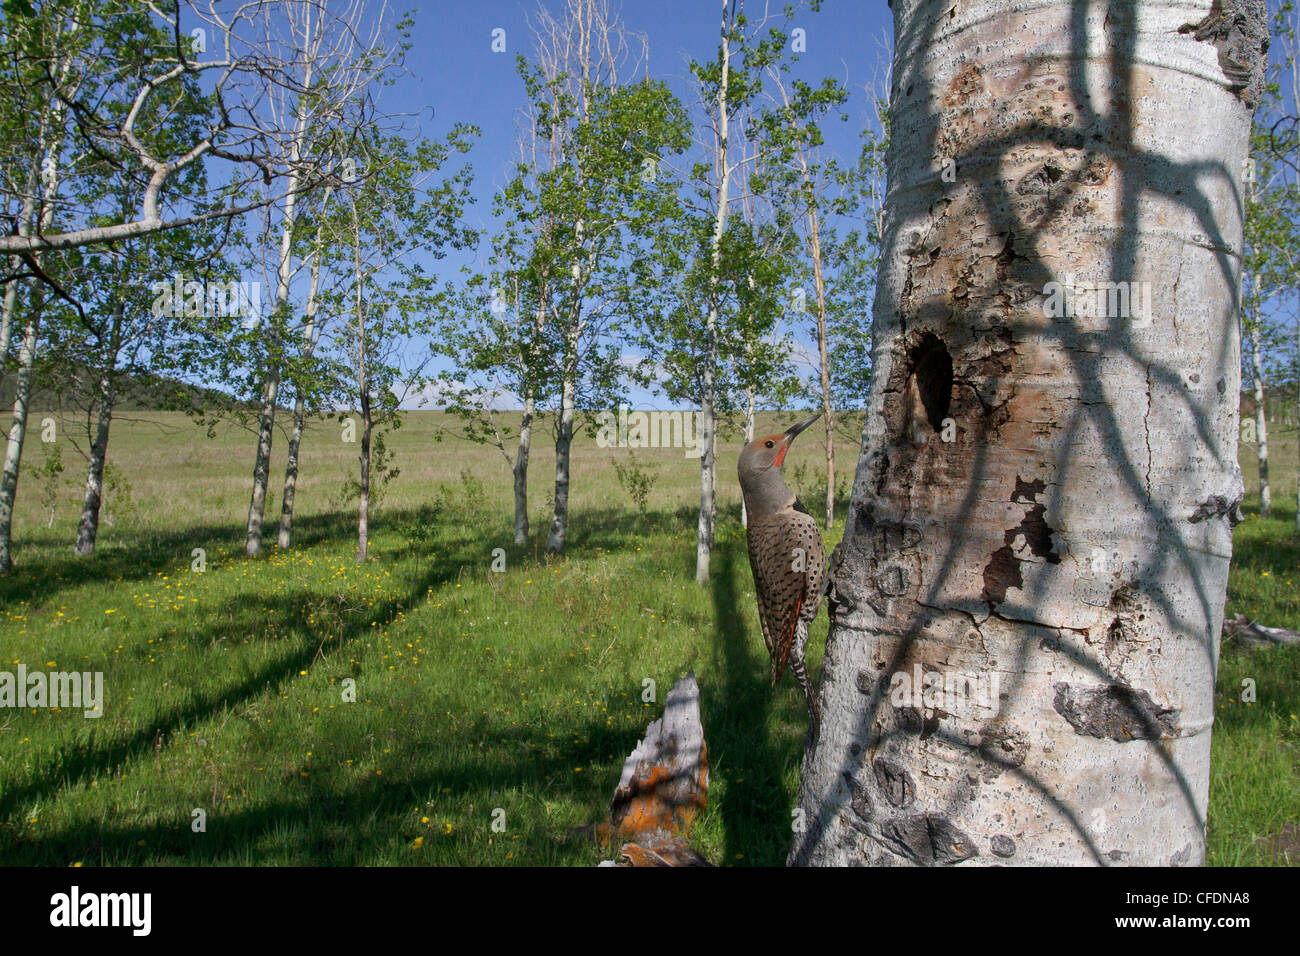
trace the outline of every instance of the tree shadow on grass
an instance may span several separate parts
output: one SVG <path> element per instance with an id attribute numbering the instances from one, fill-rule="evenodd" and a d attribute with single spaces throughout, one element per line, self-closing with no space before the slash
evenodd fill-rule
<path id="1" fill-rule="evenodd" d="M 439 559 L 427 563 L 426 569 L 402 595 L 374 604 L 366 613 L 337 614 L 334 619 L 338 634 L 323 635 L 313 619 L 320 609 L 321 593 L 302 589 L 284 595 L 244 594 L 226 605 L 226 618 L 199 629 L 188 639 L 196 648 L 264 632 L 268 617 L 283 627 L 276 636 L 266 638 L 286 647 L 284 652 L 246 676 L 215 689 L 192 694 L 188 703 L 156 718 L 124 736 L 102 736 L 92 745 L 78 745 L 74 751 L 57 754 L 51 764 L 28 771 L 29 782 L 5 787 L 0 796 L 0 820 L 13 814 L 17 807 L 30 800 L 49 797 L 64 787 L 74 786 L 146 755 L 173 734 L 281 686 L 323 659 L 325 641 L 331 641 L 339 651 L 373 633 L 371 624 L 386 625 L 423 600 L 430 589 L 452 579 L 466 564 L 479 560 L 479 549 L 471 544 L 449 549 L 444 541 Z M 113 673 L 106 674 L 109 696 L 113 690 Z"/>
<path id="2" fill-rule="evenodd" d="M 189 569 L 194 548 L 203 548 L 209 567 L 215 562 L 215 555 L 223 548 L 230 552 L 229 561 L 258 560 L 284 553 L 273 544 L 273 533 L 259 558 L 247 559 L 244 554 L 244 531 L 231 525 L 196 525 L 170 531 L 142 530 L 127 544 L 100 546 L 92 557 L 76 557 L 63 540 L 40 536 L 24 543 L 28 558 L 9 575 L 0 576 L 0 606 L 50 601 L 59 593 L 86 584 L 139 581 L 179 566 Z M 296 516 L 292 551 L 305 551 L 331 540 L 355 544 L 356 516 L 350 512 L 323 512 Z M 372 519 L 372 538 L 417 519 L 419 507 L 383 511 Z M 446 513 L 438 516 L 438 527 L 465 531 L 471 535 L 481 532 L 471 516 Z M 30 548 L 63 548 L 54 555 L 45 554 L 38 560 L 31 560 Z M 436 546 L 444 546 L 446 542 L 440 538 Z"/>
<path id="3" fill-rule="evenodd" d="M 487 764 L 471 759 L 444 758 L 430 769 L 346 779 L 338 766 L 316 764 L 306 779 L 289 770 L 276 799 L 240 808 L 237 803 L 211 806 L 210 793 L 196 793 L 192 806 L 206 809 L 205 832 L 191 831 L 191 805 L 177 806 L 170 815 L 175 822 L 133 823 L 116 819 L 83 819 L 49 836 L 0 842 L 8 865 L 64 865 L 77 861 L 121 865 L 181 865 L 275 863 L 354 866 L 380 863 L 400 849 L 403 864 L 505 864 L 507 851 L 493 852 L 483 845 L 491 830 L 493 810 L 504 809 L 506 829 L 495 841 L 513 848 L 513 862 L 548 865 L 590 863 L 597 852 L 588 830 L 550 822 L 545 800 L 567 797 L 579 803 L 603 805 L 617 782 L 617 762 L 608 774 L 573 775 L 574 762 L 587 763 L 596 744 L 629 749 L 636 743 L 634 731 L 613 731 L 594 720 L 581 735 L 586 744 L 555 744 L 542 729 L 492 729 L 493 736 L 508 736 L 505 750 L 516 756 Z M 450 835 L 440 828 L 448 816 L 458 820 Z M 423 854 L 411 846 L 415 836 L 424 836 Z M 464 825 L 466 813 L 479 824 Z"/>
<path id="4" fill-rule="evenodd" d="M 532 755 L 537 746 L 547 747 L 549 734 L 519 730 L 518 762 L 453 761 L 435 772 L 331 786 L 326 773 L 305 784 L 293 775 L 284 784 L 290 794 L 302 787 L 304 795 L 228 815 L 213 807 L 209 834 L 192 834 L 184 807 L 175 824 L 108 824 L 99 820 L 79 822 L 48 838 L 20 840 L 11 825 L 3 856 L 12 863 L 94 862 L 239 862 L 286 855 L 274 842 L 290 832 L 306 843 L 294 861 L 346 864 L 372 861 L 392 840 L 413 800 L 448 788 L 476 806 L 502 791 L 561 794 L 603 806 L 616 783 L 617 767 L 645 729 L 640 726 L 617 729 L 593 723 L 582 743 L 564 747 L 557 758 Z M 243 594 L 228 603 L 226 614 L 186 637 L 197 648 L 252 636 L 276 647 L 272 659 L 213 688 L 191 691 L 183 702 L 145 717 L 143 722 L 72 745 L 8 782 L 0 796 L 0 820 L 9 819 L 32 801 L 47 801 L 72 788 L 161 759 L 196 725 L 280 693 L 304 670 L 325 665 L 333 676 L 350 676 L 348 648 L 425 600 L 429 590 L 458 578 L 468 566 L 486 574 L 487 559 L 480 525 L 456 515 L 442 515 L 439 536 L 406 587 L 386 601 L 335 613 L 325 634 L 317 617 L 328 594 L 302 588 L 287 594 Z M 781 863 L 788 816 L 782 769 L 797 758 L 797 746 L 778 747 L 769 740 L 770 691 L 744 629 L 736 592 L 735 540 L 718 545 L 713 588 L 717 673 L 724 675 L 722 690 L 705 680 L 706 729 L 714 761 L 736 769 L 721 806 L 729 862 Z M 93 560 L 59 559 L 42 568 L 59 588 L 103 579 L 139 580 L 176 565 L 177 554 L 216 539 L 237 549 L 243 542 L 227 528 L 202 527 L 153 536 L 133 547 L 106 551 Z M 579 548 L 627 548 L 629 533 L 656 533 L 687 526 L 685 509 L 647 518 L 621 512 L 600 513 L 575 540 Z M 297 528 L 296 545 L 303 549 L 352 532 L 349 514 L 304 515 Z M 527 850 L 532 860 L 573 863 L 591 858 L 590 846 L 558 830 Z M 49 600 L 33 574 L 0 580 L 0 593 Z M 595 754 L 613 755 L 611 780 L 572 776 L 574 765 L 589 766 Z M 386 514 L 385 524 L 411 519 L 414 510 Z M 405 551 L 376 549 L 382 563 Z M 267 634 L 267 619 L 277 621 L 277 633 Z"/>
<path id="5" fill-rule="evenodd" d="M 783 777 L 785 768 L 798 759 L 799 749 L 794 740 L 784 744 L 771 738 L 769 724 L 773 706 L 773 691 L 764 677 L 767 670 L 757 651 L 763 647 L 746 629 L 736 585 L 737 543 L 731 541 L 715 548 L 711 584 L 715 615 L 714 673 L 721 676 L 721 681 L 705 681 L 701 688 L 706 740 L 712 768 L 726 768 L 731 772 L 719 810 L 725 832 L 725 862 L 752 865 L 784 865 L 789 828 L 791 793 L 787 793 Z"/>

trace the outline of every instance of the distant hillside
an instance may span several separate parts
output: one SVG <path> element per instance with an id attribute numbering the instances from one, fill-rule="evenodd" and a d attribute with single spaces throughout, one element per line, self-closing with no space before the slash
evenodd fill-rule
<path id="1" fill-rule="evenodd" d="M 217 390 L 194 386 L 153 374 L 142 374 L 127 380 L 121 385 L 115 407 L 122 411 L 151 411 L 169 408 L 174 410 L 227 407 L 232 405 L 230 396 Z M 71 411 L 85 406 L 95 387 L 93 375 L 85 371 L 75 374 L 73 388 L 61 393 L 47 386 L 39 386 L 35 389 L 30 408 L 34 410 Z M 0 408 L 11 408 L 15 398 L 16 373 L 8 372 L 0 378 Z"/>

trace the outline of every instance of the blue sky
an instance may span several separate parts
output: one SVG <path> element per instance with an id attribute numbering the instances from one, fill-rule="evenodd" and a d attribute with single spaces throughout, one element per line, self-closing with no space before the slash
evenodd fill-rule
<path id="1" fill-rule="evenodd" d="M 483 136 L 471 155 L 476 175 L 477 218 L 487 221 L 492 191 L 503 184 L 515 149 L 516 112 L 526 101 L 515 67 L 516 54 L 530 55 L 532 39 L 525 15 L 536 8 L 536 0 L 521 3 L 516 0 L 446 0 L 422 4 L 415 13 L 414 45 L 407 59 L 411 77 L 384 92 L 380 105 L 397 113 L 431 106 L 436 113 L 425 131 L 441 134 L 457 121 L 480 127 Z M 808 75 L 837 77 L 854 95 L 848 124 L 832 123 L 827 126 L 828 145 L 833 151 L 856 154 L 858 133 L 868 113 L 864 87 L 881 67 L 893 21 L 885 0 L 826 0 L 821 13 L 804 15 L 792 22 L 806 31 L 807 52 L 801 60 Z M 720 4 L 703 0 L 624 0 L 622 11 L 627 27 L 648 36 L 651 76 L 666 80 L 686 103 L 690 94 L 688 60 L 709 58 L 718 41 Z M 505 29 L 507 52 L 491 52 L 492 30 Z"/>
<path id="2" fill-rule="evenodd" d="M 515 154 L 516 123 L 526 97 L 515 67 L 516 54 L 531 55 L 532 34 L 527 21 L 539 0 L 443 0 L 414 9 L 413 46 L 407 57 L 408 75 L 380 93 L 380 109 L 393 113 L 424 113 L 422 133 L 441 137 L 457 122 L 477 126 L 482 132 L 468 158 L 474 169 L 474 205 L 467 211 L 468 224 L 481 229 L 491 227 L 491 197 L 507 180 Z M 892 42 L 892 15 L 885 0 L 825 0 L 819 13 L 802 12 L 790 25 L 805 30 L 806 48 L 798 72 L 809 81 L 834 76 L 849 90 L 848 123 L 828 119 L 823 125 L 827 151 L 847 160 L 857 154 L 860 132 L 873 118 L 866 87 L 881 81 Z M 690 108 L 696 107 L 687 61 L 710 58 L 717 46 L 721 5 L 717 0 L 622 0 L 622 12 L 627 28 L 647 35 L 650 75 L 665 80 Z M 425 264 L 443 278 L 452 278 L 474 256 L 454 254 L 441 261 L 428 260 Z M 632 395 L 634 405 L 664 407 L 664 399 L 639 391 Z M 492 51 L 494 30 L 505 30 L 506 51 Z M 412 343 L 408 354 L 424 353 L 426 343 Z M 762 0 L 747 0 L 752 19 Z M 564 0 L 542 0 L 556 10 Z M 1276 61 L 1281 44 L 1274 44 L 1272 55 Z M 772 0 L 771 6 L 778 9 L 785 0 Z M 1294 102 L 1292 91 L 1287 90 L 1287 101 Z M 402 10 L 402 0 L 391 9 Z M 1279 0 L 1269 0 L 1270 11 Z"/>
<path id="3" fill-rule="evenodd" d="M 457 1 L 421 4 L 414 14 L 413 46 L 406 61 L 410 75 L 382 93 L 380 108 L 402 114 L 432 107 L 434 116 L 421 124 L 425 135 L 441 136 L 457 122 L 476 125 L 483 134 L 468 157 L 473 167 L 475 206 L 467 213 L 470 224 L 481 228 L 491 225 L 491 195 L 506 182 L 514 158 L 518 110 L 525 105 L 524 89 L 516 71 L 516 54 L 531 55 L 532 38 L 526 16 L 536 9 L 537 0 L 482 0 L 476 3 Z M 832 75 L 850 90 L 849 122 L 831 121 L 823 125 L 829 151 L 846 158 L 857 155 L 860 133 L 870 114 L 865 87 L 883 74 L 891 42 L 892 16 L 885 0 L 826 0 L 820 13 L 804 13 L 790 24 L 804 30 L 806 46 L 798 72 L 812 80 Z M 623 0 L 622 15 L 628 29 L 647 35 L 650 76 L 665 80 L 689 108 L 695 103 L 688 67 L 690 58 L 707 59 L 717 47 L 721 4 L 702 0 Z M 444 276 L 451 276 L 470 256 L 451 256 L 431 266 Z M 664 400 L 639 391 L 632 396 L 635 405 L 664 407 Z M 493 30 L 505 29 L 506 53 L 492 52 Z M 751 20 L 760 6 L 749 0 Z M 555 8 L 560 0 L 547 0 Z"/>

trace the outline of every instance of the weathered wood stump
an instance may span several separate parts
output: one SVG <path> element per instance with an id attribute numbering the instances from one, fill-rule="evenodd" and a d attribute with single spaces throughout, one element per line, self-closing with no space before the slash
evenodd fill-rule
<path id="1" fill-rule="evenodd" d="M 707 752 L 700 715 L 698 685 L 692 671 L 676 682 L 665 700 L 664 716 L 649 725 L 645 736 L 627 758 L 609 812 L 609 833 L 625 842 L 618 863 L 609 862 L 601 865 L 646 866 L 706 866 L 711 865 L 689 847 L 686 837 L 697 814 L 707 805 L 708 777 Z"/>

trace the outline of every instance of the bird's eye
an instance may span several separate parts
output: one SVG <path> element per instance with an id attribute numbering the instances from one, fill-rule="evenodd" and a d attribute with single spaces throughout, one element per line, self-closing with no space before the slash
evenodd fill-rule
<path id="1" fill-rule="evenodd" d="M 769 440 L 765 442 L 765 447 L 770 448 L 774 447 L 774 442 L 770 440 Z"/>

